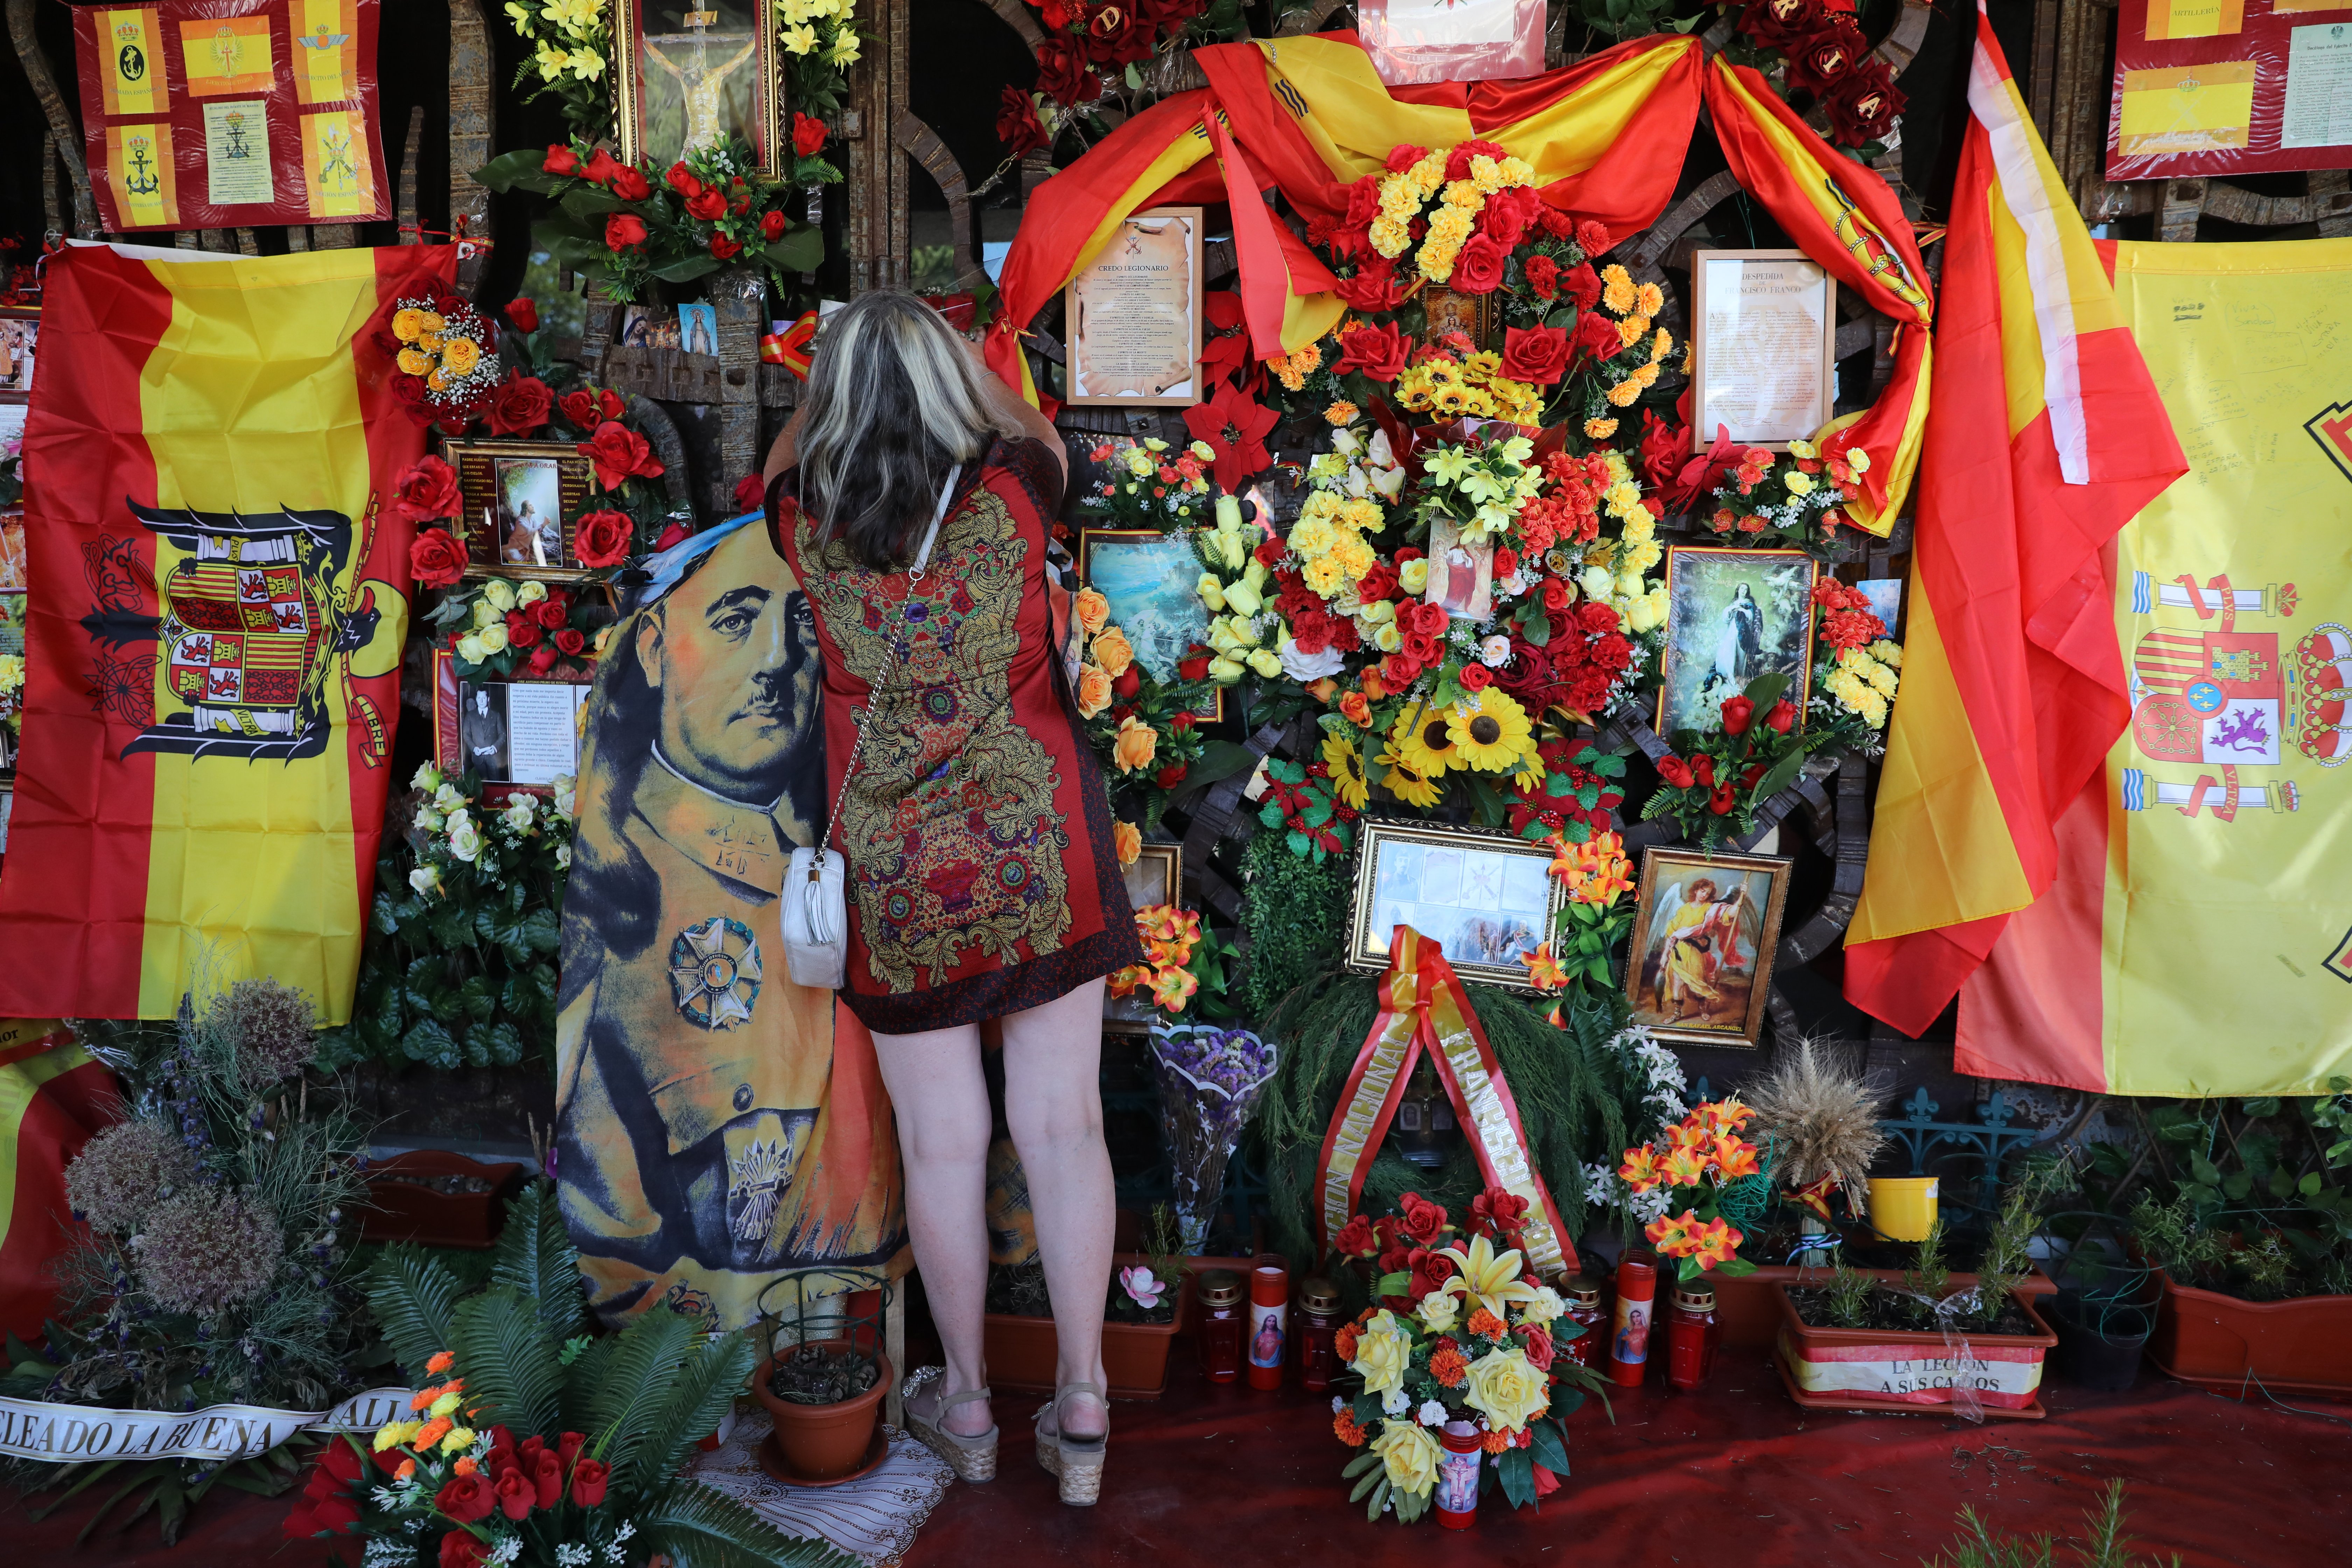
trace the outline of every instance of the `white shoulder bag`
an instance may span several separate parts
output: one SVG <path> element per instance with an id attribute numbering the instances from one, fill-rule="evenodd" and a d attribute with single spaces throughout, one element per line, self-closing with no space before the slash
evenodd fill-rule
<path id="1" fill-rule="evenodd" d="M 892 658 L 885 672 L 870 683 L 867 702 L 856 716 L 856 735 L 838 794 L 814 847 L 793 849 L 785 879 L 780 921 L 790 975 L 794 984 L 814 988 L 838 989 L 845 983 L 847 932 L 845 858 L 828 846 L 841 803 L 863 747 L 873 709 L 898 671 L 898 660 L 894 641 Z M 961 464 L 952 469 L 940 494 L 932 519 L 908 574 L 910 588 L 924 578 L 929 557 L 961 474 Z"/>

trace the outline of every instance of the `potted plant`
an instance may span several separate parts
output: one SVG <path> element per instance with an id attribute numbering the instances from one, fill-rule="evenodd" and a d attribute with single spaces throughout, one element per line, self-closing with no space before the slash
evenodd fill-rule
<path id="1" fill-rule="evenodd" d="M 775 1349 L 752 1373 L 752 1391 L 773 1424 L 775 1452 L 761 1456 L 780 1479 L 807 1483 L 830 1483 L 848 1479 L 879 1456 L 874 1452 L 878 1408 L 891 1384 L 891 1366 L 881 1347 L 881 1320 L 891 1290 L 887 1281 L 863 1272 L 816 1269 L 782 1275 L 762 1290 L 761 1330 Z M 792 1329 L 765 1315 L 766 1294 L 789 1281 L 799 1292 Z M 834 1305 L 840 1290 L 854 1286 L 866 1290 L 879 1286 L 874 1311 L 856 1318 L 843 1315 Z M 807 1289 L 814 1279 L 835 1288 L 820 1297 L 820 1320 L 815 1331 L 810 1329 Z"/>
<path id="2" fill-rule="evenodd" d="M 1178 1256 L 1175 1219 L 1167 1205 L 1153 1208 L 1147 1252 L 1116 1254 L 1107 1297 L 1101 1352 L 1111 1398 L 1151 1400 L 1164 1393 L 1170 1351 L 1183 1325 L 1193 1280 Z M 1034 1258 L 1023 1264 L 992 1268 L 983 1322 L 983 1352 L 991 1387 L 1003 1391 L 1052 1393 L 1058 1357 L 1058 1340 L 1041 1265 Z"/>

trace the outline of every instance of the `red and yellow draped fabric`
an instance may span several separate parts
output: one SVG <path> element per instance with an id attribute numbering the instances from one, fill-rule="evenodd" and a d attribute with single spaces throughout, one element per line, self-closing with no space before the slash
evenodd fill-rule
<path id="1" fill-rule="evenodd" d="M 44 345 L 76 372 L 42 382 L 25 436 L 29 571 L 43 588 L 29 605 L 23 758 L 0 902 L 0 1015 L 168 1018 L 198 967 L 217 982 L 266 974 L 311 994 L 331 1023 L 348 1017 L 383 811 L 406 605 L 408 528 L 381 510 L 425 436 L 387 384 L 394 370 L 373 341 L 393 300 L 449 286 L 456 253 L 449 247 L 323 251 L 262 259 L 87 246 L 53 258 L 47 276 Z"/>
<path id="2" fill-rule="evenodd" d="M 63 1180 L 64 1168 L 92 1134 L 121 1117 L 117 1090 L 111 1075 L 76 1044 L 70 1029 L 59 1020 L 0 1019 L 0 1330 L 29 1342 L 37 1341 L 54 1309 L 57 1283 L 52 1266 L 70 1247 L 75 1230 Z"/>
<path id="3" fill-rule="evenodd" d="M 2120 316 L 2142 346 L 2173 427 L 2192 453 L 2194 477 L 2150 500 L 2116 539 L 2113 594 L 2096 606 L 2122 648 L 2131 721 L 2055 825 L 2055 878 L 2044 896 L 2014 916 L 1960 995 L 1957 1064 L 1962 1071 L 2111 1093 L 2179 1096 L 2326 1093 L 2331 1077 L 2352 1074 L 2352 396 L 2336 345 L 2352 340 L 2352 239 L 2232 245 L 2106 244 Z"/>
<path id="4" fill-rule="evenodd" d="M 1349 183 L 1381 170 L 1394 145 L 1447 146 L 1475 137 L 1496 142 L 1534 166 L 1545 201 L 1623 237 L 1655 221 L 1671 200 L 1702 100 L 1709 107 L 1735 173 L 1806 252 L 1903 325 L 1894 379 L 1872 411 L 1834 422 L 1856 426 L 1873 458 L 1870 496 L 1850 510 L 1882 535 L 1903 505 L 1922 441 L 1927 406 L 1927 325 L 1934 312 L 1924 268 L 1897 200 L 1878 175 L 1834 152 L 1770 92 L 1752 70 L 1705 67 L 1696 40 L 1673 37 L 1633 39 L 1570 67 L 1524 80 L 1386 87 L 1351 31 L 1221 45 L 1195 52 L 1210 86 L 1153 105 L 1038 190 L 1007 258 L 987 357 L 1008 384 L 1036 398 L 1016 337 L 1132 212 L 1157 205 L 1224 202 L 1233 184 L 1278 192 L 1307 217 L 1338 217 Z M 1234 230 L 1245 321 L 1260 358 L 1295 350 L 1330 331 L 1344 313 L 1330 273 L 1297 236 L 1255 203 L 1235 205 Z"/>
<path id="5" fill-rule="evenodd" d="M 1390 968 L 1379 984 L 1380 1009 L 1339 1100 L 1318 1162 L 1317 1189 L 1318 1240 L 1326 1247 L 1357 1211 L 1366 1174 L 1423 1053 L 1427 1053 L 1488 1184 L 1528 1201 L 1523 1246 L 1529 1267 L 1542 1279 L 1577 1270 L 1573 1241 L 1542 1178 L 1532 1163 L 1517 1107 L 1464 989 L 1436 943 L 1407 925 L 1395 927 Z"/>
<path id="6" fill-rule="evenodd" d="M 2112 616 L 2112 542 L 2127 519 L 2185 471 L 2187 465 L 2099 259 L 2028 117 L 1980 6 L 1966 133 L 1947 244 L 1903 676 L 1877 803 L 1865 888 L 1848 933 L 1845 994 L 1858 1005 L 1914 1036 L 1925 1030 L 1990 951 L 2008 919 L 2050 889 L 2058 860 L 2053 826 L 2091 777 L 2129 717 L 2126 676 Z"/>

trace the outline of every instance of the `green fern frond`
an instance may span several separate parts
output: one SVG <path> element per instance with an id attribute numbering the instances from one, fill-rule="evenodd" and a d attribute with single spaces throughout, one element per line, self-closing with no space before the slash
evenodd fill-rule
<path id="1" fill-rule="evenodd" d="M 674 1474 L 694 1456 L 698 1443 L 717 1430 L 736 1395 L 745 1385 L 756 1363 L 756 1353 L 747 1334 L 740 1331 L 704 1339 L 683 1365 L 656 1414 L 646 1423 L 646 1434 L 625 1473 L 615 1467 L 629 1487 L 650 1487 L 664 1476 Z"/>
<path id="2" fill-rule="evenodd" d="M 667 1554 L 678 1568 L 857 1568 L 857 1561 L 823 1540 L 786 1536 L 745 1505 L 708 1487 L 689 1482 L 677 1486 L 650 1509 L 635 1515 L 643 1545 L 651 1552 Z"/>
<path id="3" fill-rule="evenodd" d="M 455 1314 L 461 1286 L 450 1270 L 415 1245 L 404 1243 L 388 1247 L 365 1278 L 365 1289 L 378 1326 L 398 1363 L 413 1383 L 421 1384 L 427 1375 L 425 1365 L 435 1353 L 452 1348 Z"/>
<path id="4" fill-rule="evenodd" d="M 581 1428 L 588 1436 L 591 1453 L 618 1471 L 631 1470 L 636 1454 L 647 1445 L 649 1418 L 661 1404 L 665 1391 L 700 1342 L 705 1331 L 699 1323 L 657 1305 L 634 1319 L 617 1338 L 588 1404 L 589 1425 Z"/>
<path id="5" fill-rule="evenodd" d="M 533 1182 L 511 1201 L 492 1263 L 492 1284 L 509 1288 L 537 1305 L 537 1310 L 559 1342 L 582 1332 L 584 1316 L 581 1292 L 578 1256 L 564 1227 L 553 1184 L 543 1181 Z"/>
<path id="6" fill-rule="evenodd" d="M 556 1432 L 564 1378 L 558 1343 L 538 1315 L 533 1302 L 501 1286 L 466 1300 L 457 1307 L 453 1338 L 469 1405 L 479 1411 L 479 1424 L 504 1423 L 520 1436 Z"/>

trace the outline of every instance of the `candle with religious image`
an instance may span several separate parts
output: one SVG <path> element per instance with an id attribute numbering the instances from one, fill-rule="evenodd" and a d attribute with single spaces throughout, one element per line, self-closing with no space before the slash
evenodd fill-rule
<path id="1" fill-rule="evenodd" d="M 1271 1391 L 1282 1384 L 1287 1341 L 1288 1278 L 1286 1261 L 1274 1254 L 1260 1255 L 1252 1275 L 1249 1335 L 1245 1347 L 1248 1384 L 1254 1388 Z"/>
<path id="2" fill-rule="evenodd" d="M 1613 1382 L 1622 1386 L 1636 1387 L 1643 1381 L 1653 1311 L 1657 1286 L 1657 1271 L 1654 1262 L 1630 1255 L 1620 1262 L 1616 1276 L 1617 1297 L 1607 1372 Z"/>

